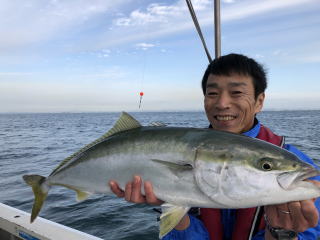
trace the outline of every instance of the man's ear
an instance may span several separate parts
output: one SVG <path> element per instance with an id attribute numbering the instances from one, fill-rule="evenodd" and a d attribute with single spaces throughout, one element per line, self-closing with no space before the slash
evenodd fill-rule
<path id="1" fill-rule="evenodd" d="M 264 102 L 265 97 L 265 93 L 263 92 L 264 93 L 260 93 L 257 98 L 256 100 L 255 107 L 255 113 L 259 113 L 262 109 Z"/>

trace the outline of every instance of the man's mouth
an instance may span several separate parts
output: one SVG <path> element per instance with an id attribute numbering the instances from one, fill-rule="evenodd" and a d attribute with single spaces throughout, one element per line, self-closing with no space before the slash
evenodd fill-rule
<path id="1" fill-rule="evenodd" d="M 214 118 L 219 121 L 228 121 L 233 120 L 237 117 L 236 116 L 232 115 L 215 115 Z"/>

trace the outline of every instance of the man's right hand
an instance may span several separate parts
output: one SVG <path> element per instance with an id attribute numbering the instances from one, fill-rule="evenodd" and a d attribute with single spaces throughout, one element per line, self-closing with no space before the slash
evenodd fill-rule
<path id="1" fill-rule="evenodd" d="M 128 202 L 137 203 L 145 203 L 153 205 L 160 205 L 164 203 L 164 202 L 156 197 L 153 191 L 153 188 L 151 182 L 147 181 L 144 182 L 144 187 L 145 195 L 142 194 L 141 191 L 142 180 L 140 176 L 134 176 L 133 180 L 132 181 L 127 183 L 124 191 L 120 188 L 116 181 L 112 180 L 109 183 L 111 189 L 113 193 L 117 196 L 121 198 L 124 197 Z M 184 230 L 189 226 L 190 222 L 189 216 L 186 214 L 175 228 L 175 229 L 180 230 Z"/>
<path id="2" fill-rule="evenodd" d="M 141 191 L 142 180 L 140 176 L 134 176 L 134 177 L 132 181 L 127 183 L 124 191 L 120 188 L 116 181 L 112 180 L 109 183 L 111 189 L 113 193 L 119 197 L 124 197 L 126 201 L 134 203 L 145 203 L 153 205 L 159 205 L 163 204 L 163 201 L 159 199 L 155 196 L 151 182 L 147 181 L 143 182 L 144 186 L 145 195 L 142 194 Z"/>

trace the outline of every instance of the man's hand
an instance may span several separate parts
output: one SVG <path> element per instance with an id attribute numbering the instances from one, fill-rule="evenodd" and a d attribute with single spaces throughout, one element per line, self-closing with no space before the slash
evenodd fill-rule
<path id="1" fill-rule="evenodd" d="M 151 182 L 148 181 L 144 182 L 144 186 L 145 196 L 141 194 L 141 187 L 142 181 L 140 176 L 134 176 L 133 181 L 126 184 L 125 189 L 124 191 L 120 188 L 116 182 L 116 181 L 111 180 L 109 183 L 111 189 L 113 193 L 119 197 L 124 197 L 128 202 L 139 203 L 147 203 L 153 205 L 160 205 L 164 203 L 162 200 L 156 199 L 158 198 L 154 195 L 153 188 Z M 185 215 L 180 222 L 175 228 L 178 230 L 182 230 L 186 229 L 189 225 L 190 224 L 190 220 L 188 215 Z"/>
<path id="2" fill-rule="evenodd" d="M 296 201 L 283 204 L 275 205 L 265 206 L 265 213 L 268 219 L 271 226 L 295 231 L 296 232 L 303 232 L 309 228 L 317 226 L 319 218 L 319 213 L 315 205 L 315 199 L 311 199 L 313 200 Z M 307 180 L 313 183 L 320 187 L 320 182 L 317 181 Z M 270 233 L 269 235 L 266 230 L 266 239 L 274 239 L 270 237 Z"/>
<path id="3" fill-rule="evenodd" d="M 120 187 L 119 187 L 116 181 L 111 180 L 109 183 L 111 189 L 113 193 L 119 197 L 124 197 L 126 201 L 134 203 L 145 203 L 153 205 L 160 205 L 164 202 L 155 196 L 151 182 L 148 181 L 144 182 L 144 187 L 145 195 L 142 195 L 141 190 L 142 180 L 140 176 L 134 176 L 133 181 L 126 184 L 124 192 Z"/>

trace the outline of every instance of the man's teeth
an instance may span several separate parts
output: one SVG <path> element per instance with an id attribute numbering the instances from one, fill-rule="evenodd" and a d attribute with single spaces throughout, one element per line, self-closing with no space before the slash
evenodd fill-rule
<path id="1" fill-rule="evenodd" d="M 216 119 L 220 121 L 226 121 L 235 119 L 235 116 L 216 116 Z"/>

